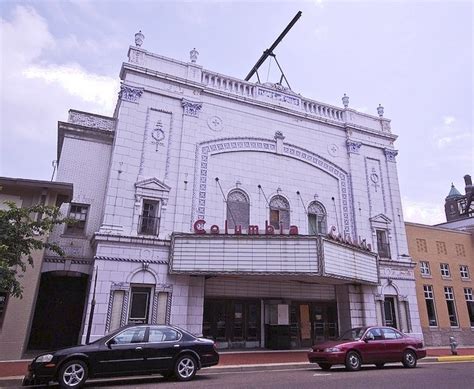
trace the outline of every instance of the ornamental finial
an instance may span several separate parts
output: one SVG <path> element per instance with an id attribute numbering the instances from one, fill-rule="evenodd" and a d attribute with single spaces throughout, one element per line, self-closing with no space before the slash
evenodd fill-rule
<path id="1" fill-rule="evenodd" d="M 349 98 L 344 92 L 344 97 L 343 95 L 342 100 L 344 107 L 344 108 L 348 108 L 349 104 Z"/>
<path id="2" fill-rule="evenodd" d="M 137 47 L 141 47 L 143 43 L 145 37 L 140 30 L 139 32 L 135 34 L 135 43 Z"/>
<path id="3" fill-rule="evenodd" d="M 190 51 L 190 59 L 192 63 L 196 63 L 199 53 L 196 49 L 197 48 L 192 48 L 194 49 Z"/>
<path id="4" fill-rule="evenodd" d="M 379 116 L 379 117 L 383 117 L 384 112 L 384 108 L 380 103 L 379 106 L 377 108 L 377 112 Z"/>

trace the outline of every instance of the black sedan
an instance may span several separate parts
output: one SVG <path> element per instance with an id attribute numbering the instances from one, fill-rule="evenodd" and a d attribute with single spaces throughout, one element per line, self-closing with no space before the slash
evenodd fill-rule
<path id="1" fill-rule="evenodd" d="M 23 385 L 42 384 L 57 381 L 62 388 L 80 388 L 88 378 L 153 374 L 158 373 L 166 377 L 174 377 L 181 381 L 191 380 L 200 368 L 212 366 L 218 364 L 219 356 L 212 340 L 198 338 L 183 330 L 172 326 L 156 325 L 136 325 L 121 328 L 90 344 L 67 348 L 53 352 L 40 355 L 33 360 L 23 381 Z"/>

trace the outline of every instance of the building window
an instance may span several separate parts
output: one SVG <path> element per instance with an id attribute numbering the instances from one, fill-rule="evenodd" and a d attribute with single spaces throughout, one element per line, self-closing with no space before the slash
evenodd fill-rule
<path id="1" fill-rule="evenodd" d="M 431 274 L 430 269 L 429 262 L 425 261 L 420 261 L 420 271 L 422 276 L 430 276 Z"/>
<path id="2" fill-rule="evenodd" d="M 71 203 L 70 206 L 68 217 L 74 221 L 73 223 L 66 224 L 66 234 L 84 234 L 86 225 L 87 217 L 89 209 L 89 205 L 81 204 L 77 204 Z"/>
<path id="3" fill-rule="evenodd" d="M 465 249 L 463 244 L 455 244 L 456 255 L 460 256 L 465 257 Z"/>
<path id="4" fill-rule="evenodd" d="M 235 226 L 242 226 L 242 228 L 248 228 L 250 216 L 250 206 L 248 197 L 244 191 L 240 190 L 232 190 L 227 197 L 227 222 L 229 228 L 235 228 Z"/>
<path id="5" fill-rule="evenodd" d="M 447 305 L 450 324 L 453 327 L 457 327 L 458 323 L 455 305 L 453 288 L 451 287 L 444 287 L 445 298 L 446 300 Z"/>
<path id="6" fill-rule="evenodd" d="M 441 276 L 447 278 L 451 277 L 450 276 L 450 273 L 449 264 L 445 263 L 441 263 L 440 266 Z"/>
<path id="7" fill-rule="evenodd" d="M 7 304 L 8 298 L 8 293 L 3 291 L 1 292 L 0 293 L 0 327 L 1 329 L 2 325 L 6 311 Z"/>
<path id="8" fill-rule="evenodd" d="M 129 317 L 128 324 L 139 324 L 148 323 L 149 311 L 151 296 L 151 287 L 132 287 L 131 292 Z"/>
<path id="9" fill-rule="evenodd" d="M 315 201 L 311 202 L 308 208 L 308 231 L 309 235 L 324 234 L 327 232 L 327 228 L 326 223 L 327 215 L 324 206 L 320 203 Z"/>
<path id="10" fill-rule="evenodd" d="M 160 223 L 159 212 L 159 201 L 143 200 L 143 204 L 142 213 L 139 219 L 139 234 L 146 235 L 158 235 Z"/>
<path id="11" fill-rule="evenodd" d="M 434 296 L 433 289 L 432 285 L 425 285 L 423 286 L 424 290 L 424 294 L 427 311 L 428 317 L 429 326 L 437 326 L 436 312 L 435 309 Z"/>
<path id="12" fill-rule="evenodd" d="M 421 239 L 417 238 L 416 240 L 417 250 L 420 252 L 427 252 L 427 244 L 426 239 Z"/>
<path id="13" fill-rule="evenodd" d="M 437 241 L 436 240 L 437 252 L 438 254 L 442 254 L 447 255 L 447 251 L 445 242 Z"/>
<path id="14" fill-rule="evenodd" d="M 376 230 L 377 244 L 378 253 L 380 257 L 385 258 L 391 258 L 390 247 L 388 240 L 388 234 L 386 230 Z"/>
<path id="15" fill-rule="evenodd" d="M 469 270 L 467 265 L 460 265 L 460 272 L 461 278 L 465 280 L 468 279 L 469 279 Z"/>
<path id="16" fill-rule="evenodd" d="M 288 201 L 282 196 L 278 195 L 273 197 L 270 201 L 270 223 L 275 229 L 279 229 L 281 224 L 284 229 L 289 229 L 290 221 L 290 207 Z"/>
<path id="17" fill-rule="evenodd" d="M 469 314 L 470 324 L 471 327 L 474 327 L 474 301 L 473 292 L 472 288 L 464 288 L 464 293 L 467 306 L 468 314 Z"/>

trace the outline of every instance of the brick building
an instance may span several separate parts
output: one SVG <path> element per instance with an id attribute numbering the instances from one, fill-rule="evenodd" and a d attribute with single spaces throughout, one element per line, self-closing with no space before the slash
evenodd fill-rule
<path id="1" fill-rule="evenodd" d="M 417 263 L 417 267 L 415 272 L 418 303 L 420 311 L 420 317 L 425 343 L 431 346 L 449 345 L 449 336 L 454 336 L 460 345 L 474 345 L 474 284 L 472 274 L 474 270 L 474 237 L 472 232 L 456 230 L 435 226 L 430 226 L 411 223 L 406 223 L 409 249 L 410 254 Z"/>
<path id="2" fill-rule="evenodd" d="M 36 302 L 40 280 L 44 250 L 33 250 L 31 254 L 33 266 L 28 265 L 23 275 L 19 280 L 23 289 L 23 294 L 22 298 L 9 297 L 5 291 L 0 290 L 0 360 L 12 360 L 21 359 L 26 349 Z M 15 203 L 17 207 L 30 207 L 38 204 L 53 205 L 59 205 L 64 202 L 69 202 L 73 194 L 73 185 L 68 183 L 4 177 L 0 177 L 0 209 L 7 209 L 6 200 Z M 41 215 L 32 215 L 32 217 L 41 217 Z"/>
<path id="3" fill-rule="evenodd" d="M 88 290 L 78 287 L 77 294 L 88 298 L 77 337 L 86 336 L 94 286 L 92 275 L 97 272 L 96 305 L 90 330 L 92 340 L 121 325 L 140 322 L 170 323 L 218 340 L 219 347 L 305 347 L 317 340 L 333 338 L 349 327 L 384 323 L 421 337 L 413 269 L 415 265 L 409 256 L 400 198 L 393 133 L 380 105 L 377 117 L 349 109 L 349 97 L 343 96 L 343 109 L 308 99 L 279 84 L 247 82 L 204 69 L 197 61 L 197 52 L 193 49 L 189 63 L 168 58 L 143 50 L 139 34 L 136 46 L 130 47 L 127 61 L 121 67 L 121 91 L 112 119 L 71 110 L 68 122 L 58 124 L 58 179 L 75 182 L 75 197 L 65 211 L 81 222 L 73 228 L 55 232 L 69 252 L 67 261 L 47 255 L 43 271 L 63 273 L 70 264 L 89 281 Z"/>

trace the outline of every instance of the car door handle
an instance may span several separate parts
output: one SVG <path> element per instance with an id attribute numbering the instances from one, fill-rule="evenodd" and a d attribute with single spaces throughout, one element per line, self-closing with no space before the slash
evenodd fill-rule
<path id="1" fill-rule="evenodd" d="M 134 349 L 137 351 L 142 351 L 143 349 L 143 348 L 139 346 Z"/>
<path id="2" fill-rule="evenodd" d="M 175 344 L 173 347 L 177 348 L 181 346 L 179 344 Z"/>

